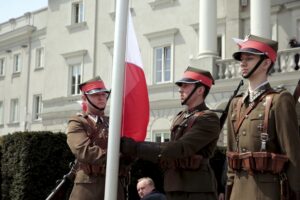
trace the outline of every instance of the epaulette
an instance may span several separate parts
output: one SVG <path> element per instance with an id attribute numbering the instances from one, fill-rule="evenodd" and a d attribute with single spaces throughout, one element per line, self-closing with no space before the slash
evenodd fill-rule
<path id="1" fill-rule="evenodd" d="M 176 116 L 178 116 L 182 114 L 183 112 L 183 110 L 179 112 L 179 114 L 178 112 Z"/>
<path id="2" fill-rule="evenodd" d="M 286 87 L 283 85 L 279 85 L 275 87 L 274 86 L 274 91 L 277 93 L 281 93 L 281 92 L 286 90 Z"/>
<path id="3" fill-rule="evenodd" d="M 242 92 L 238 94 L 234 97 L 240 97 L 244 96 L 244 94 L 246 93 Z"/>
<path id="4" fill-rule="evenodd" d="M 86 114 L 78 112 L 77 114 L 76 112 L 76 116 L 83 117 L 83 118 L 87 118 L 89 116 Z"/>

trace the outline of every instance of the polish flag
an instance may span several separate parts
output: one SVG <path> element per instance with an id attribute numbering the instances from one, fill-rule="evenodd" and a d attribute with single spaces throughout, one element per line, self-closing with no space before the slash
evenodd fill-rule
<path id="1" fill-rule="evenodd" d="M 149 102 L 147 86 L 142 63 L 141 56 L 138 45 L 137 40 L 132 21 L 131 13 L 129 12 L 128 16 L 127 35 L 126 53 L 125 60 L 125 71 L 124 88 L 122 122 L 122 132 L 123 136 L 129 137 L 137 141 L 144 141 L 147 133 L 147 128 L 149 120 Z"/>

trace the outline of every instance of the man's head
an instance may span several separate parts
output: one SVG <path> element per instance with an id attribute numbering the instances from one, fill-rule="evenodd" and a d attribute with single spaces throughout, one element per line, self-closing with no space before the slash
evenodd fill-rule
<path id="1" fill-rule="evenodd" d="M 93 114 L 97 115 L 99 111 L 103 111 L 105 108 L 110 92 L 111 91 L 107 90 L 103 81 L 99 76 L 96 77 L 80 84 L 79 87 L 83 94 L 82 96 L 83 104 L 86 105 L 87 112 Z"/>
<path id="2" fill-rule="evenodd" d="M 196 98 L 200 96 L 198 95 L 202 96 L 203 101 L 208 94 L 212 85 L 213 83 L 214 85 L 214 80 L 210 72 L 196 68 L 192 67 L 188 67 L 184 73 L 183 77 L 175 83 L 179 87 L 179 91 L 181 96 L 182 105 L 187 105 L 191 104 L 194 100 Z"/>
<path id="3" fill-rule="evenodd" d="M 268 73 L 274 64 L 276 60 L 278 47 L 278 42 L 269 39 L 256 36 L 252 35 L 248 35 L 244 40 L 235 39 L 235 41 L 238 45 L 239 46 L 239 50 L 233 54 L 233 58 L 239 61 L 244 61 L 243 58 L 244 55 L 250 55 L 248 56 L 259 58 L 259 60 L 253 68 L 246 74 L 241 75 L 245 78 L 249 78 L 256 70 L 262 63 L 267 64 L 262 62 L 267 62 L 268 66 L 267 65 L 267 70 L 266 72 Z"/>
<path id="4" fill-rule="evenodd" d="M 148 177 L 145 177 L 143 178 L 138 179 L 137 188 L 138 196 L 139 194 L 140 198 L 142 198 L 152 192 L 155 188 L 155 187 L 154 183 L 152 179 Z"/>

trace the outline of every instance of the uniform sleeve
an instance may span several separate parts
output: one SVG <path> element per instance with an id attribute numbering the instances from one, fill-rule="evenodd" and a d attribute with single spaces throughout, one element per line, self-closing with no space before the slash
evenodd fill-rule
<path id="1" fill-rule="evenodd" d="M 227 151 L 232 151 L 234 150 L 235 142 L 234 130 L 232 122 L 233 120 L 232 116 L 233 112 L 233 106 L 237 101 L 237 99 L 234 99 L 231 103 L 228 111 L 227 124 Z M 235 174 L 232 169 L 228 166 L 228 161 L 227 163 L 227 185 L 231 185 L 232 187 Z"/>
<path id="2" fill-rule="evenodd" d="M 101 148 L 93 143 L 87 135 L 82 119 L 79 118 L 81 117 L 75 117 L 68 121 L 70 122 L 69 123 L 67 129 L 67 142 L 72 152 L 75 156 L 77 160 L 84 163 L 95 164 L 100 164 L 103 162 L 103 158 L 106 154 L 106 150 Z"/>
<path id="3" fill-rule="evenodd" d="M 198 151 L 205 157 L 210 157 L 214 150 L 219 136 L 220 130 L 219 118 L 215 113 L 209 112 L 205 112 L 205 114 L 197 117 L 192 127 L 178 140 L 165 143 L 161 143 L 161 154 L 162 158 L 173 159 L 181 158 L 190 156 L 195 155 Z"/>
<path id="4" fill-rule="evenodd" d="M 287 174 L 288 180 L 293 191 L 300 191 L 300 155 L 299 153 L 300 141 L 297 117 L 294 100 L 292 96 L 289 92 L 285 91 L 280 94 L 274 104 L 274 109 L 272 109 L 274 113 L 275 118 L 276 130 L 279 144 L 283 152 L 281 153 L 286 153 L 289 159 L 287 170 Z"/>

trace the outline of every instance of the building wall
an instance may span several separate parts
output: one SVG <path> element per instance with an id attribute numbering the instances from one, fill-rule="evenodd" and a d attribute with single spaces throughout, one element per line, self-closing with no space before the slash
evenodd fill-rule
<path id="1" fill-rule="evenodd" d="M 81 64 L 81 81 L 87 80 L 99 74 L 110 89 L 112 80 L 113 50 L 114 46 L 115 2 L 111 0 L 93 1 L 83 0 L 84 8 L 84 20 L 80 23 L 73 23 L 73 6 L 80 0 L 50 0 L 48 7 L 19 17 L 0 24 L 0 59 L 4 56 L 7 62 L 4 76 L 0 76 L 0 99 L 3 103 L 4 112 L 4 120 L 0 127 L 0 134 L 23 130 L 40 130 L 65 131 L 67 124 L 68 117 L 80 111 L 80 95 L 70 95 L 70 66 L 77 63 Z M 148 130 L 147 140 L 155 140 L 155 134 L 168 132 L 172 119 L 182 108 L 178 100 L 178 88 L 174 85 L 174 81 L 178 80 L 191 61 L 198 57 L 199 17 L 199 0 L 130 0 L 129 4 L 141 53 L 148 86 L 151 110 L 151 115 Z M 217 0 L 217 35 L 221 38 L 222 50 L 222 56 L 220 61 L 230 60 L 232 54 L 237 48 L 231 37 L 238 37 L 242 38 L 250 32 L 250 0 L 241 6 L 240 0 Z M 300 3 L 296 1 L 272 1 L 272 13 L 271 17 L 272 29 L 272 38 L 279 40 L 279 49 L 285 51 L 288 47 L 288 40 L 292 37 L 299 37 L 300 11 Z M 224 108 L 233 91 L 238 84 L 239 78 L 227 78 L 217 79 L 207 99 L 208 106 L 213 109 Z M 153 48 L 165 45 L 169 44 L 172 50 L 171 61 L 171 81 L 167 83 L 155 84 L 154 57 Z M 299 72 L 279 73 L 275 74 L 271 79 L 273 85 L 277 85 L 283 82 L 291 92 L 299 76 Z M 10 102 L 12 98 L 19 98 L 20 117 L 18 123 L 10 123 Z M 33 120 L 34 95 L 42 95 L 43 108 L 40 120 Z M 15 74 L 11 72 L 13 55 L 18 52 L 22 53 L 22 72 Z M 38 48 L 44 48 L 44 65 L 40 68 L 36 68 L 36 52 Z M 219 145 L 224 145 L 224 139 L 227 135 L 222 133 Z M 109 115 L 109 104 L 106 111 Z"/>

